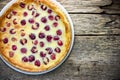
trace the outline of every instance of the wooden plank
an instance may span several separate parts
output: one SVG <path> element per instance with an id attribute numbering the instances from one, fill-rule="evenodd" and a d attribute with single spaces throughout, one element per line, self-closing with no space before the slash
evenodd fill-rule
<path id="1" fill-rule="evenodd" d="M 101 13 L 116 14 L 120 14 L 120 0 L 115 1 L 117 0 L 74 0 L 76 1 L 72 0 L 56 0 L 59 2 L 67 9 L 69 13 Z"/>
<path id="2" fill-rule="evenodd" d="M 118 15 L 106 15 L 92 14 L 72 14 L 70 15 L 72 19 L 74 24 L 75 32 L 76 35 L 89 34 L 120 34 L 120 16 Z"/>
<path id="3" fill-rule="evenodd" d="M 119 14 L 120 12 L 120 8 L 119 10 L 120 6 L 120 0 L 116 1 L 116 0 L 111 1 L 113 0 L 74 0 L 76 1 L 72 0 L 56 0 L 59 2 L 67 9 L 69 13 L 102 13 L 103 12 L 113 14 Z M 4 5 L 10 1 L 12 0 L 0 0 L 0 11 L 2 9 Z"/>
<path id="4" fill-rule="evenodd" d="M 100 13 L 104 11 L 98 7 L 100 6 L 103 6 L 111 4 L 111 0 L 74 0 L 76 1 L 72 0 L 56 0 L 59 2 L 67 9 L 69 13 Z"/>
<path id="5" fill-rule="evenodd" d="M 112 4 L 112 5 L 105 6 L 101 7 L 105 13 L 114 14 L 120 14 L 120 0 L 115 1 L 117 0 L 115 0 L 111 0 L 113 1 Z"/>
<path id="6" fill-rule="evenodd" d="M 120 71 L 120 36 L 79 36 L 75 37 L 75 44 L 74 46 L 71 54 L 67 61 L 60 67 L 54 71 L 44 75 L 32 76 L 30 76 L 18 73 L 13 70 L 9 68 L 0 60 L 0 79 L 3 80 L 118 80 L 120 79 L 119 75 Z"/>

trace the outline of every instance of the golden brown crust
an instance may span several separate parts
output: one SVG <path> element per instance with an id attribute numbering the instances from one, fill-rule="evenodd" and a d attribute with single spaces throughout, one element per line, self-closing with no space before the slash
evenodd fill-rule
<path id="1" fill-rule="evenodd" d="M 41 65 L 41 67 L 35 67 L 35 66 L 30 64 L 24 65 L 25 64 L 21 62 L 19 63 L 16 61 L 20 61 L 16 58 L 20 56 L 15 55 L 13 58 L 10 58 L 8 55 L 8 51 L 10 47 L 9 48 L 9 44 L 8 47 L 4 47 L 4 45 L 2 41 L 3 36 L 6 36 L 6 34 L 4 34 L 0 33 L 0 47 L 1 45 L 0 50 L 1 55 L 4 57 L 5 61 L 6 60 L 11 64 L 17 68 L 19 68 L 19 69 L 31 72 L 36 72 L 48 70 L 54 67 L 60 63 L 65 57 L 70 47 L 71 39 L 72 35 L 71 37 L 71 32 L 70 25 L 67 19 L 65 14 L 56 6 L 57 5 L 52 2 L 53 1 L 47 0 L 19 0 L 13 4 L 9 9 L 8 7 L 8 11 L 7 9 L 4 14 L 0 17 L 0 28 L 4 26 L 4 22 L 6 18 L 6 14 L 7 16 L 9 12 L 10 14 L 10 11 L 16 7 L 16 8 L 20 6 L 17 5 L 22 1 L 26 3 L 32 3 L 30 2 L 34 3 L 33 2 L 37 4 L 42 3 L 47 5 L 48 6 L 58 14 L 61 18 L 65 26 L 64 25 L 65 29 L 65 35 L 66 39 L 65 44 L 62 49 L 62 51 L 58 56 L 57 54 L 57 58 L 53 61 L 52 59 L 50 62 L 50 64 L 46 65 Z M 16 28 L 21 28 L 18 24 Z M 20 36 L 16 37 L 19 38 L 19 37 Z"/>

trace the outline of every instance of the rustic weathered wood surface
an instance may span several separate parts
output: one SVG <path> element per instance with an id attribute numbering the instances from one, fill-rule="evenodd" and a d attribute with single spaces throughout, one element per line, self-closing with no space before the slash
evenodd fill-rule
<path id="1" fill-rule="evenodd" d="M 17 72 L 13 70 L 7 66 L 0 60 L 0 80 L 120 80 L 120 14 L 120 0 L 56 0 L 59 2 L 67 9 L 73 21 L 75 30 L 75 43 L 72 51 L 71 54 L 64 64 L 57 69 L 49 73 L 43 75 L 33 76 L 25 75 Z M 0 9 L 2 9 L 5 4 L 11 0 L 0 0 Z"/>

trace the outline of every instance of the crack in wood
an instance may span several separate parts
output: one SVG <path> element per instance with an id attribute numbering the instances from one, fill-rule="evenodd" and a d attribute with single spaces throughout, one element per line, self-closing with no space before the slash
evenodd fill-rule
<path id="1" fill-rule="evenodd" d="M 113 0 L 111 0 L 111 3 L 106 5 L 99 6 L 101 9 L 105 7 L 108 7 L 113 5 Z"/>
<path id="2" fill-rule="evenodd" d="M 78 66 L 77 69 L 78 72 L 80 72 L 80 66 Z"/>

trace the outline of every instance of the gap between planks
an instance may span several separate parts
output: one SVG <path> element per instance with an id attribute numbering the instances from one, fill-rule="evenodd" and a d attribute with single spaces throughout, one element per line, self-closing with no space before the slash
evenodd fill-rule
<path id="1" fill-rule="evenodd" d="M 77 12 L 68 12 L 68 14 L 92 14 L 105 15 L 120 15 L 119 13 L 113 13 L 115 14 L 111 13 L 113 14 L 109 13 L 102 12 L 100 13 L 89 13 Z"/>
<path id="2" fill-rule="evenodd" d="M 79 35 L 75 34 L 75 36 L 120 36 L 120 34 L 77 34 Z"/>

